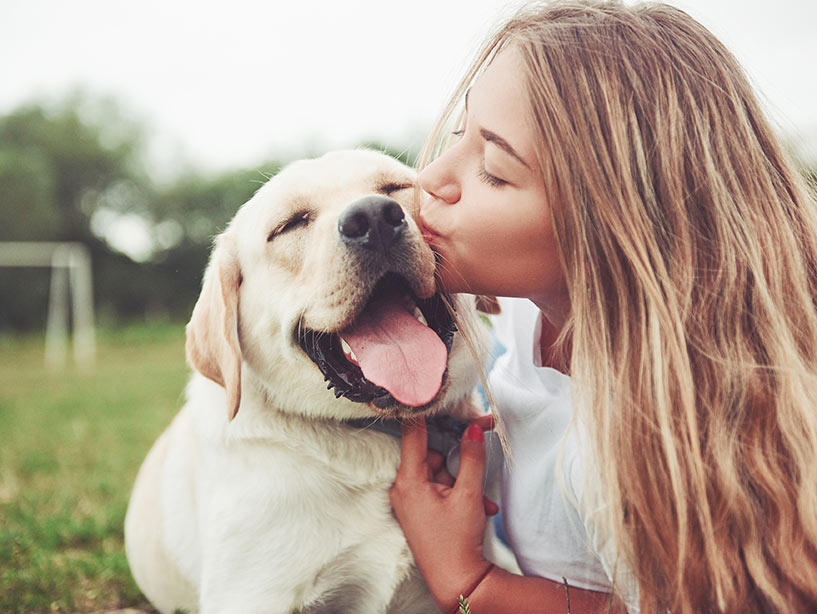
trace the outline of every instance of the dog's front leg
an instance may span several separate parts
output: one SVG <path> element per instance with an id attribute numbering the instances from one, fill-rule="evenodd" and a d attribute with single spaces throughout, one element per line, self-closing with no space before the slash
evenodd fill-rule
<path id="1" fill-rule="evenodd" d="M 202 572 L 200 590 L 200 613 L 247 614 L 335 613 L 384 614 L 389 597 L 388 586 L 393 583 L 393 568 L 398 557 L 396 551 L 373 561 L 370 553 L 360 551 L 361 545 L 345 543 L 345 524 L 337 524 L 338 506 L 321 498 L 320 493 L 314 491 L 307 497 L 296 487 L 262 488 L 260 477 L 257 481 L 244 474 L 251 486 L 240 494 L 224 485 L 212 496 L 208 516 L 202 523 L 207 529 L 202 537 Z M 396 526 L 385 537 L 385 544 L 394 542 L 405 548 L 402 535 Z M 302 465 L 300 487 L 309 484 L 307 467 Z M 382 529 L 382 521 L 375 526 Z"/>
<path id="2" fill-rule="evenodd" d="M 245 614 L 250 612 L 260 614 L 290 614 L 298 610 L 303 598 L 299 595 L 299 584 L 293 575 L 280 573 L 281 566 L 276 557 L 265 558 L 266 549 L 261 549 L 252 544 L 245 544 L 245 548 L 234 548 L 232 543 L 229 549 L 215 550 L 204 555 L 199 605 L 199 614 Z"/>
<path id="3" fill-rule="evenodd" d="M 221 468 L 219 478 L 207 484 L 205 499 L 200 520 L 201 562 L 199 601 L 201 614 L 288 614 L 299 609 L 302 602 L 298 593 L 307 577 L 312 556 L 309 542 L 303 543 L 303 526 L 292 522 L 292 514 L 287 512 L 289 494 L 280 483 L 287 471 L 272 472 L 254 471 L 255 467 L 282 466 L 267 454 L 252 454 L 246 451 L 238 460 L 234 455 L 227 454 L 209 460 Z"/>

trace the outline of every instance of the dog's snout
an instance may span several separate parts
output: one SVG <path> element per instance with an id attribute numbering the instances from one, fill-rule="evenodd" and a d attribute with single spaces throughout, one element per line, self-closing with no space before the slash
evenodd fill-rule
<path id="1" fill-rule="evenodd" d="M 369 196 L 354 202 L 343 211 L 338 222 L 338 230 L 342 241 L 347 244 L 356 245 L 386 253 L 392 245 L 402 236 L 407 225 L 404 212 L 400 205 L 392 199 L 382 196 Z"/>

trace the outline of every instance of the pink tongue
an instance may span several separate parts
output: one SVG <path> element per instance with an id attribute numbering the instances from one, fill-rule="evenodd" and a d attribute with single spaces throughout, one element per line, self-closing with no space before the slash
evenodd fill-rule
<path id="1" fill-rule="evenodd" d="M 358 318 L 354 325 L 340 333 L 352 349 L 364 375 L 371 382 L 388 390 L 397 401 L 410 406 L 421 406 L 431 401 L 439 391 L 447 361 L 447 351 L 443 342 L 435 332 L 417 320 L 407 309 L 401 297 L 390 293 L 388 296 L 372 301 Z"/>

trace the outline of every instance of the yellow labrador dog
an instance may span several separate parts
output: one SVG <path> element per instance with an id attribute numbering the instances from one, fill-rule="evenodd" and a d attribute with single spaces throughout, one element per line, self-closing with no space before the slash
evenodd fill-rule
<path id="1" fill-rule="evenodd" d="M 462 419 L 472 417 L 471 393 L 476 382 L 474 361 L 434 285 L 435 260 L 412 217 L 414 171 L 383 154 L 361 150 L 330 153 L 318 159 L 294 162 L 266 184 L 241 209 L 217 239 L 187 331 L 187 356 L 195 371 L 188 385 L 186 404 L 149 453 L 136 480 L 125 524 L 126 550 L 133 574 L 147 597 L 161 612 L 278 613 L 370 613 L 437 612 L 390 508 L 388 493 L 399 463 L 399 439 L 373 428 L 367 418 L 447 415 Z M 457 296 L 458 320 L 478 330 L 474 307 Z"/>

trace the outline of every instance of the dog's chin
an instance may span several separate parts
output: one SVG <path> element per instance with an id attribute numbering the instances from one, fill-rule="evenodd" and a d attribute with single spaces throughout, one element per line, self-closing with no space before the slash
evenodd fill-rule
<path id="1" fill-rule="evenodd" d="M 327 388 L 337 398 L 343 397 L 353 402 L 368 405 L 372 412 L 390 417 L 403 417 L 430 412 L 443 396 L 447 387 L 447 365 L 438 390 L 430 400 L 417 404 L 408 404 L 399 400 L 385 387 L 375 384 L 367 378 L 348 344 L 342 339 L 340 332 L 348 327 L 333 331 L 321 331 L 310 329 L 307 323 L 301 322 L 293 333 L 298 344 L 323 375 Z M 422 323 L 434 332 L 445 346 L 446 354 L 450 353 L 456 329 L 456 325 L 447 305 L 452 305 L 449 299 L 437 293 L 426 299 L 419 299 L 410 289 L 410 285 L 403 276 L 389 272 L 375 284 L 364 307 L 357 314 L 350 314 L 348 320 L 351 326 L 373 301 L 397 300 Z"/>

